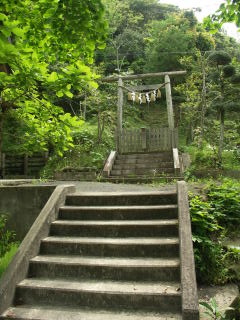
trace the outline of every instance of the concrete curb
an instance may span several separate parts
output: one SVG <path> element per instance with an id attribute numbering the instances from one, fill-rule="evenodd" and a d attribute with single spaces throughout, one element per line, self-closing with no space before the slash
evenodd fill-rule
<path id="1" fill-rule="evenodd" d="M 195 266 L 193 249 L 192 238 L 191 223 L 189 209 L 188 199 L 187 184 L 183 181 L 179 181 L 177 184 L 178 201 L 179 219 L 179 234 L 181 270 L 182 299 L 182 316 L 183 320 L 199 320 L 199 308 L 197 286 L 196 281 Z"/>
<path id="2" fill-rule="evenodd" d="M 51 222 L 57 219 L 58 211 L 60 206 L 62 206 L 65 202 L 66 195 L 75 191 L 75 185 L 58 185 L 52 194 L 44 207 L 37 218 L 21 244 L 14 257 L 9 265 L 0 282 L 0 314 L 2 314 L 7 308 L 11 306 L 14 300 L 15 292 L 16 285 L 21 281 L 26 278 L 28 270 L 29 264 L 29 260 L 33 257 L 37 255 L 39 251 L 40 245 L 42 239 L 48 236 Z"/>

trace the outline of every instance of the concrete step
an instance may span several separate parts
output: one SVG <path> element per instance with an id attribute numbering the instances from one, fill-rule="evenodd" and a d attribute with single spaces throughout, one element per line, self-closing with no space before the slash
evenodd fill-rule
<path id="1" fill-rule="evenodd" d="M 185 179 L 181 176 L 178 176 L 174 175 L 170 174 L 172 175 L 162 175 L 150 176 L 150 175 L 146 177 L 147 176 L 110 176 L 107 178 L 101 177 L 101 181 L 103 182 L 116 183 L 135 184 L 143 184 L 153 182 L 164 182 L 164 183 L 168 182 L 184 180 Z"/>
<path id="2" fill-rule="evenodd" d="M 94 206 L 88 206 L 84 207 L 74 206 L 64 206 L 59 209 L 59 219 L 74 220 L 130 220 L 135 220 L 164 219 L 176 219 L 178 216 L 178 209 L 177 205 L 173 204 L 174 205 L 136 206 L 100 206 L 102 207 Z"/>
<path id="3" fill-rule="evenodd" d="M 49 237 L 42 240 L 41 245 L 40 253 L 44 254 L 67 255 L 65 254 L 74 255 L 82 255 L 106 257 L 162 257 L 160 258 L 169 257 L 179 257 L 179 242 L 178 238 L 139 238 L 103 238 L 71 237 Z"/>
<path id="4" fill-rule="evenodd" d="M 115 169 L 111 170 L 111 176 L 126 176 L 130 175 L 147 176 L 151 175 L 153 176 L 161 174 L 161 175 L 166 174 L 171 174 L 173 175 L 175 171 L 174 172 L 174 168 L 168 168 L 150 169 L 140 169 L 130 168 L 132 169 L 127 169 L 117 170 Z"/>
<path id="5" fill-rule="evenodd" d="M 50 233 L 51 235 L 64 236 L 99 237 L 165 237 L 178 236 L 178 220 L 174 219 L 165 220 L 161 219 L 162 220 L 131 220 L 97 221 L 90 221 L 68 220 L 58 220 L 52 223 L 51 226 Z"/>
<path id="6" fill-rule="evenodd" d="M 15 303 L 21 305 L 25 304 L 30 305 L 59 306 L 70 306 L 79 307 L 81 306 L 95 308 L 107 308 L 124 310 L 122 309 L 135 310 L 161 310 L 161 312 L 181 312 L 181 299 L 180 284 L 171 282 L 152 282 L 148 283 L 130 282 L 85 280 L 79 281 L 67 280 L 31 279 L 25 279 L 17 286 Z"/>
<path id="7" fill-rule="evenodd" d="M 115 192 L 107 193 L 102 192 L 82 193 L 78 193 L 67 195 L 66 200 L 66 205 L 83 206 L 123 206 L 138 205 L 138 206 L 142 205 L 146 206 L 147 205 L 158 205 L 173 204 L 177 204 L 177 193 L 174 191 L 164 191 L 160 192 L 147 192 L 149 193 L 141 192 Z"/>
<path id="8" fill-rule="evenodd" d="M 114 170 L 122 170 L 141 169 L 152 170 L 154 169 L 159 170 L 165 168 L 170 169 L 174 168 L 174 166 L 173 162 L 165 162 L 151 163 L 153 162 L 146 163 L 142 163 L 138 164 L 134 163 L 128 163 L 123 162 L 114 164 L 113 167 Z"/>
<path id="9" fill-rule="evenodd" d="M 166 159 L 172 159 L 173 157 L 172 151 L 168 151 L 170 152 L 166 152 L 148 153 L 137 153 L 123 154 L 119 154 L 117 155 L 117 159 L 121 160 L 124 159 L 153 159 L 155 158 L 163 160 Z"/>
<path id="10" fill-rule="evenodd" d="M 142 165 L 151 164 L 156 165 L 161 164 L 164 166 L 162 167 L 170 165 L 171 167 L 173 164 L 173 159 L 171 158 L 164 159 L 162 160 L 158 158 L 125 158 L 119 159 L 117 158 L 114 163 L 114 164 L 119 165 L 124 164 L 135 165 L 133 164 Z"/>
<path id="11" fill-rule="evenodd" d="M 126 281 L 141 281 L 145 282 L 150 281 L 180 281 L 179 259 L 167 258 L 163 259 L 155 258 L 119 258 L 83 257 L 67 255 L 66 256 L 46 255 L 40 255 L 30 260 L 29 277 L 46 278 L 53 278 L 82 279 L 86 279 Z"/>
<path id="12" fill-rule="evenodd" d="M 12 307 L 7 310 L 0 318 L 3 320 L 7 319 L 22 320 L 94 320 L 149 320 L 181 320 L 182 318 L 180 313 L 170 313 L 150 312 L 127 311 L 111 310 L 113 311 L 101 309 L 103 310 L 85 308 L 81 308 L 53 307 L 40 306 L 36 305 L 37 306 L 24 306 Z"/>

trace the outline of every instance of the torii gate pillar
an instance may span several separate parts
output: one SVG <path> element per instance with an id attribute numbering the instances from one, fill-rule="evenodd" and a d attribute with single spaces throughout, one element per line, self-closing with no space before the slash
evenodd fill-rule
<path id="1" fill-rule="evenodd" d="M 173 106 L 172 101 L 171 86 L 170 79 L 169 75 L 165 75 L 165 81 L 166 99 L 167 106 L 168 120 L 168 124 L 170 129 L 173 130 L 174 128 L 174 119 Z"/>
<path id="2" fill-rule="evenodd" d="M 118 101 L 117 118 L 117 129 L 118 135 L 122 133 L 122 128 L 123 110 L 123 81 L 121 77 L 119 77 L 118 82 Z"/>

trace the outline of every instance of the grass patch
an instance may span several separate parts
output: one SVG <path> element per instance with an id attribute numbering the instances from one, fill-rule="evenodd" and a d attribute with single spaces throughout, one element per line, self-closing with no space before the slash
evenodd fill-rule
<path id="1" fill-rule="evenodd" d="M 1 278 L 4 272 L 11 261 L 19 246 L 18 243 L 13 243 L 11 246 L 10 250 L 7 252 L 6 252 L 4 256 L 0 258 L 0 278 Z"/>

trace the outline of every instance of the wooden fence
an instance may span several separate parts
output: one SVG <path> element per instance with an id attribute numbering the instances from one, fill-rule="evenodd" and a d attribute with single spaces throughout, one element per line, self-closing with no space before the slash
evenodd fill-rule
<path id="1" fill-rule="evenodd" d="M 147 152 L 164 151 L 168 151 L 172 149 L 178 147 L 178 129 L 171 130 L 168 128 L 143 128 L 139 129 L 123 129 L 121 134 L 117 134 L 117 141 L 118 149 L 119 153 L 136 153 Z"/>
<path id="2" fill-rule="evenodd" d="M 23 155 L 15 155 L 2 153 L 1 166 L 1 174 L 3 178 L 7 176 L 23 176 L 21 175 L 27 176 L 38 177 L 39 175 L 40 170 L 44 167 L 48 159 L 48 152 L 47 152 L 43 154 L 38 153 L 31 155 L 33 156 Z"/>

